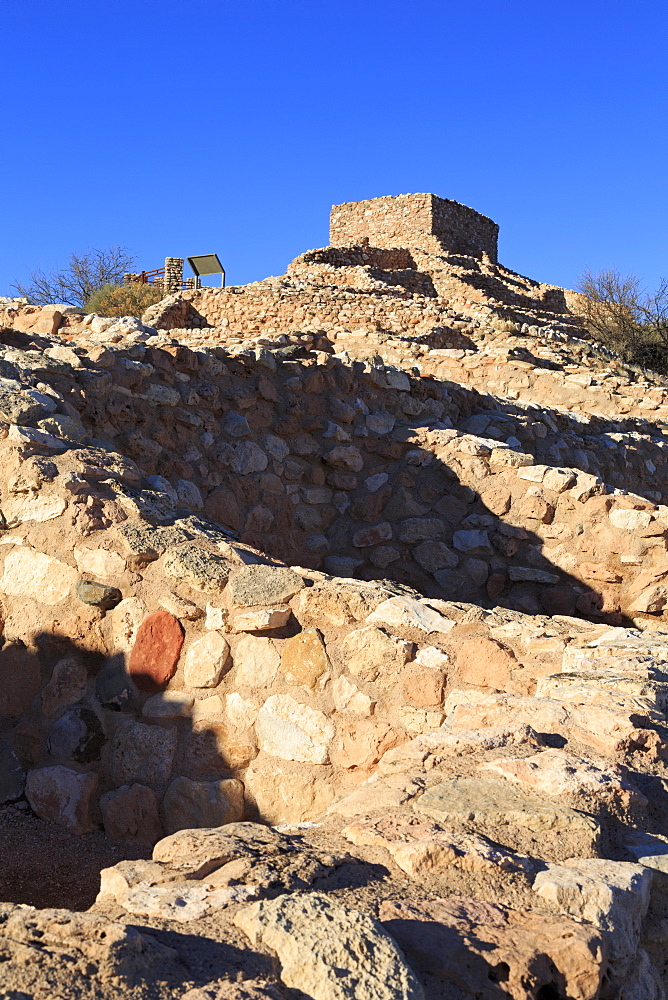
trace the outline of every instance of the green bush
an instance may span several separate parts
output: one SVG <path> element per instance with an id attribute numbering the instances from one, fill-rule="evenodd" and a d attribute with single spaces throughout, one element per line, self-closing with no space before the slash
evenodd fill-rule
<path id="1" fill-rule="evenodd" d="M 107 317 L 134 316 L 140 319 L 146 309 L 163 298 L 162 285 L 156 285 L 133 283 L 124 284 L 106 284 L 91 294 L 87 300 L 85 306 L 85 313 L 94 313 Z"/>

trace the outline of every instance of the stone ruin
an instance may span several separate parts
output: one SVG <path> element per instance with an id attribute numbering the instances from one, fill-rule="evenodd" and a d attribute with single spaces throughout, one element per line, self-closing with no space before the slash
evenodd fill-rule
<path id="1" fill-rule="evenodd" d="M 142 318 L 84 316 L 66 307 L 0 301 L 0 593 L 3 627 L 0 667 L 0 830 L 31 820 L 72 835 L 72 848 L 104 833 L 123 859 L 102 871 L 97 902 L 87 911 L 33 909 L 27 896 L 0 905 L 3 984 L 10 996 L 214 1000 L 438 1000 L 574 1000 L 665 1000 L 667 961 L 668 509 L 668 385 L 661 377 L 631 369 L 590 339 L 570 292 L 517 275 L 496 261 L 497 225 L 465 207 L 431 195 L 404 195 L 333 208 L 330 247 L 302 253 L 281 276 L 244 286 L 184 290 L 151 307 Z"/>
<path id="2" fill-rule="evenodd" d="M 432 194 L 412 194 L 380 198 L 333 206 L 330 218 L 330 242 L 332 246 L 346 246 L 373 241 L 373 246 L 387 248 L 413 246 L 438 254 L 443 252 L 475 257 L 497 264 L 498 225 L 476 211 L 449 199 L 440 198 Z"/>

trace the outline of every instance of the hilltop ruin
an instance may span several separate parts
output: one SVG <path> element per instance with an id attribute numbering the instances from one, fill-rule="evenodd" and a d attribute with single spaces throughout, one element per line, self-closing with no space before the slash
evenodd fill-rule
<path id="1" fill-rule="evenodd" d="M 204 1000 L 457 998 L 561 1000 L 661 1000 L 665 975 L 666 731 L 668 478 L 666 467 L 668 383 L 630 368 L 590 340 L 568 291 L 518 275 L 497 262 L 497 225 L 471 209 L 426 193 L 333 206 L 329 247 L 300 254 L 282 275 L 241 287 L 188 289 L 166 297 L 142 316 L 109 319 L 12 300 L 0 301 L 0 586 L 5 638 L 0 654 L 0 801 L 18 824 L 22 810 L 84 838 L 101 829 L 129 858 L 103 872 L 98 901 L 88 914 L 22 909 L 25 898 L 1 905 L 0 946 L 11 988 L 37 998 L 48 977 L 63 997 L 74 974 L 79 996 Z M 189 963 L 183 930 L 205 957 Z"/>

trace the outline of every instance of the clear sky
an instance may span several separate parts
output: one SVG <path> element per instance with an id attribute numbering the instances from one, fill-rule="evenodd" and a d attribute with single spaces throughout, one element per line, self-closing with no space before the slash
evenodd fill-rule
<path id="1" fill-rule="evenodd" d="M 296 254 L 326 244 L 331 204 L 391 194 L 426 191 L 470 205 L 500 223 L 500 258 L 507 266 L 541 280 L 572 287 L 582 269 L 612 266 L 636 273 L 650 286 L 668 272 L 667 138 L 668 6 L 664 0 L 413 0 L 412 4 L 395 0 L 194 0 L 0 0 L 2 143 L 0 155 L 0 295 L 35 266 L 49 268 L 64 262 L 70 252 L 126 243 L 146 270 L 162 265 L 164 257 L 219 252 L 233 284 L 281 273 Z"/>

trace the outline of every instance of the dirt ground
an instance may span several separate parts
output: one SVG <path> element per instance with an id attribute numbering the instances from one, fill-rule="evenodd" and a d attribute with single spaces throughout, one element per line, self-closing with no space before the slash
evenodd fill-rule
<path id="1" fill-rule="evenodd" d="M 27 810 L 22 811 L 13 807 L 0 808 L 0 901 L 27 904 L 40 908 L 64 908 L 83 912 L 94 903 L 100 884 L 99 874 L 102 868 L 110 867 L 126 858 L 150 858 L 150 847 L 142 851 L 114 846 L 101 831 L 76 837 L 61 827 L 38 818 Z"/>

